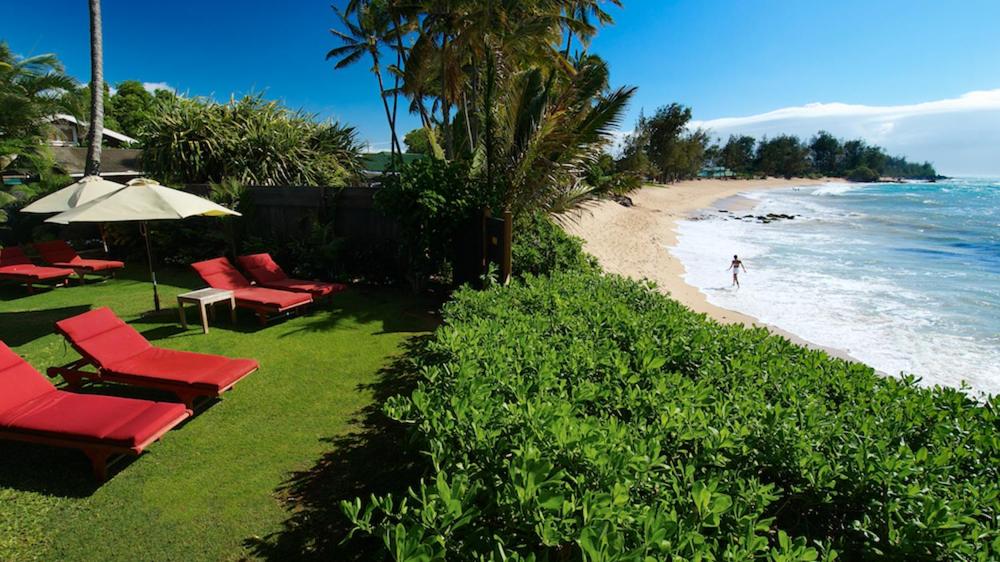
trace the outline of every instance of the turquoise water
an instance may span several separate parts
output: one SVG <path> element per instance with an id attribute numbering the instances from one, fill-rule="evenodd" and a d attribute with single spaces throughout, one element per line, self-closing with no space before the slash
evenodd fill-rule
<path id="1" fill-rule="evenodd" d="M 821 345 L 840 349 L 888 374 L 911 373 L 921 377 L 924 384 L 969 385 L 974 392 L 1000 393 L 1000 179 L 955 179 L 933 183 L 881 184 L 832 184 L 745 194 L 758 203 L 751 211 L 730 213 L 706 212 L 702 219 L 681 222 L 677 247 L 670 250 L 681 259 L 687 270 L 686 281 L 702 290 L 713 304 L 746 313 Z M 730 287 L 730 278 L 724 270 L 734 252 L 744 259 L 748 268 L 739 290 Z M 750 212 L 757 216 L 772 213 L 796 215 L 795 219 L 765 223 L 741 217 Z"/>

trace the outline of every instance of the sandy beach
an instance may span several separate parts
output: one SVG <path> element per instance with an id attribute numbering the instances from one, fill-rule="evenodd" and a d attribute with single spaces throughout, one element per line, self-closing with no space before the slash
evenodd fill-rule
<path id="1" fill-rule="evenodd" d="M 635 206 L 627 207 L 613 201 L 602 201 L 588 208 L 566 226 L 566 230 L 584 240 L 586 250 L 597 258 L 606 271 L 638 279 L 648 279 L 656 282 L 660 290 L 698 312 L 704 313 L 722 322 L 766 327 L 799 343 L 820 347 L 834 355 L 849 358 L 845 352 L 815 345 L 787 332 L 760 322 L 753 317 L 712 305 L 698 289 L 683 282 L 684 265 L 667 250 L 676 244 L 676 226 L 678 221 L 707 210 L 713 211 L 721 207 L 720 202 L 728 199 L 726 207 L 735 211 L 740 202 L 729 199 L 743 192 L 819 184 L 843 180 L 821 179 L 800 179 L 790 180 L 770 178 L 765 180 L 691 180 L 663 186 L 647 186 L 630 195 Z M 728 256 L 722 256 L 720 269 L 726 265 Z"/>

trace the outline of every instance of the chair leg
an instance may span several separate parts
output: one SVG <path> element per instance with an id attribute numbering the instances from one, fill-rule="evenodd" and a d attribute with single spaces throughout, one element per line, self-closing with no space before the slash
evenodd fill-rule
<path id="1" fill-rule="evenodd" d="M 262 326 L 266 326 L 267 320 L 267 318 L 266 313 L 261 312 L 257 312 L 256 314 L 258 319 L 259 324 Z"/>
<path id="2" fill-rule="evenodd" d="M 35 294 L 34 293 L 34 289 L 33 284 L 29 282 L 28 284 L 27 282 L 27 291 L 29 295 Z"/>
<path id="3" fill-rule="evenodd" d="M 104 483 L 107 479 L 107 463 L 109 455 L 107 453 L 91 449 L 84 449 L 84 452 L 90 460 L 95 478 L 100 483 Z"/>
<path id="4" fill-rule="evenodd" d="M 79 390 L 82 386 L 82 377 L 79 375 L 67 371 L 63 371 L 59 373 L 68 386 L 72 390 Z"/>
<path id="5" fill-rule="evenodd" d="M 184 392 L 175 392 L 178 397 L 184 404 L 188 410 L 193 410 L 195 401 L 198 397 L 198 395 Z"/>

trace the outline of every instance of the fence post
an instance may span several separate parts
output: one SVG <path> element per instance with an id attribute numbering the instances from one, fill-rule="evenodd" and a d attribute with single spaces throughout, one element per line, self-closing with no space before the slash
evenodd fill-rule
<path id="1" fill-rule="evenodd" d="M 508 209 L 503 212 L 503 242 L 501 268 L 501 282 L 505 285 L 509 283 L 512 275 L 512 212 Z"/>

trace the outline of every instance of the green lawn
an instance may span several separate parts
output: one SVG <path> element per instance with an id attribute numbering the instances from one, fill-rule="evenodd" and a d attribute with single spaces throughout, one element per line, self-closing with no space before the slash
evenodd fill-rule
<path id="1" fill-rule="evenodd" d="M 153 317 L 139 317 L 151 307 L 151 288 L 140 271 L 129 271 L 117 280 L 56 289 L 29 296 L 18 286 L 0 286 L 0 338 L 40 370 L 73 360 L 77 356 L 52 329 L 54 321 L 99 306 L 108 306 L 161 347 L 256 358 L 262 367 L 217 402 L 197 412 L 194 418 L 165 436 L 136 461 L 114 470 L 108 483 L 95 485 L 85 457 L 79 452 L 0 441 L 0 560 L 232 560 L 274 555 L 260 545 L 282 542 L 285 556 L 313 538 L 289 540 L 282 537 L 301 510 L 290 498 L 295 482 L 320 467 L 355 428 L 365 407 L 370 405 L 384 373 L 407 339 L 434 328 L 434 302 L 387 289 L 353 288 L 306 315 L 258 327 L 250 314 L 242 314 L 234 327 L 223 313 L 204 336 L 189 310 L 190 330 L 182 331 L 177 321 L 174 295 L 199 285 L 195 278 L 183 272 L 161 273 L 161 296 L 167 310 Z M 162 399 L 170 397 L 118 386 L 88 387 L 87 391 Z"/>

